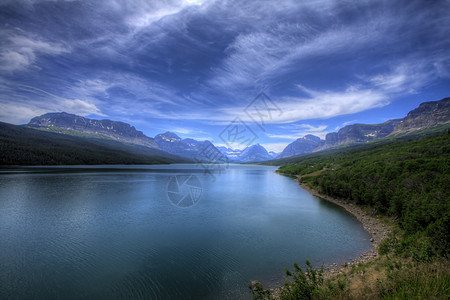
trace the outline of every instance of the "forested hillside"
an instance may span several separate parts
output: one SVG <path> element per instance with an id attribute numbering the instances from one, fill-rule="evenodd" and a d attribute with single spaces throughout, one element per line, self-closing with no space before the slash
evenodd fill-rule
<path id="1" fill-rule="evenodd" d="M 393 217 L 398 220 L 399 226 L 404 230 L 405 238 L 398 242 L 395 246 L 398 253 L 413 256 L 419 259 L 434 256 L 441 256 L 448 257 L 449 253 L 450 195 L 448 191 L 450 184 L 450 130 L 444 133 L 406 140 L 389 140 L 352 148 L 343 149 L 329 153 L 310 155 L 298 158 L 292 162 L 280 168 L 280 172 L 291 175 L 301 175 L 301 181 L 310 185 L 323 194 L 352 201 L 356 204 L 370 207 L 377 213 Z"/>
<path id="2" fill-rule="evenodd" d="M 149 164 L 182 162 L 187 160 L 161 151 L 142 146 L 127 144 L 113 140 L 67 135 L 18 126 L 0 122 L 0 165 L 63 165 L 86 164 Z"/>

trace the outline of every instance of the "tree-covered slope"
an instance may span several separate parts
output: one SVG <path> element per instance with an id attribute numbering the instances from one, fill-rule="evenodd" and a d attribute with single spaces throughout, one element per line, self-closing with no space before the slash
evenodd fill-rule
<path id="1" fill-rule="evenodd" d="M 111 140 L 67 135 L 39 130 L 0 122 L 0 165 L 62 165 L 85 164 L 149 164 L 183 162 L 185 159 L 154 149 L 143 146 L 127 144 Z"/>
<path id="2" fill-rule="evenodd" d="M 450 131 L 436 135 L 412 138 L 398 139 L 390 139 L 380 142 L 330 152 L 299 157 L 282 166 L 280 172 L 292 175 L 302 175 L 301 180 L 313 187 L 323 194 L 348 200 L 360 205 L 366 205 L 373 208 L 376 212 L 397 218 L 401 227 L 407 233 L 403 243 L 415 244 L 418 251 L 427 251 L 439 255 L 448 257 L 450 233 L 449 227 L 450 221 L 450 194 L 447 190 L 450 186 Z M 405 246 L 404 251 L 414 251 Z"/>

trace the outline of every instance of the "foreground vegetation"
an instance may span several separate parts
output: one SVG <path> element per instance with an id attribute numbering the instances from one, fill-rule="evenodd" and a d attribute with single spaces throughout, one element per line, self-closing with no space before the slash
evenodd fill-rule
<path id="1" fill-rule="evenodd" d="M 450 265 L 448 260 L 450 232 L 450 195 L 448 191 L 450 184 L 450 130 L 443 133 L 427 136 L 418 136 L 397 140 L 387 140 L 321 154 L 315 154 L 293 159 L 279 169 L 281 173 L 299 177 L 299 180 L 317 190 L 322 194 L 337 198 L 362 206 L 374 214 L 393 220 L 394 233 L 379 245 L 379 252 L 381 256 L 378 260 L 361 264 L 325 280 L 323 270 L 314 269 L 307 262 L 305 274 L 298 265 L 294 265 L 294 272 L 287 271 L 288 280 L 278 292 L 277 298 L 284 299 L 422 299 L 450 299 Z M 272 299 L 274 294 L 255 282 L 250 288 L 255 299 Z"/>
<path id="2" fill-rule="evenodd" d="M 323 270 L 314 269 L 307 261 L 306 273 L 295 263 L 293 271 L 285 270 L 288 278 L 283 286 L 276 291 L 265 290 L 259 282 L 255 282 L 249 286 L 254 299 L 284 299 L 288 300 L 301 299 L 450 299 L 450 264 L 448 260 L 443 258 L 435 259 L 431 262 L 419 262 L 388 255 L 382 257 L 377 260 L 353 266 L 348 271 L 326 279 L 324 277 Z"/>

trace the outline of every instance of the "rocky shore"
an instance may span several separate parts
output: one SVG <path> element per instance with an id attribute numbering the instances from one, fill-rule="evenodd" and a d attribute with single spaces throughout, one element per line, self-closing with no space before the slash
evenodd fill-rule
<path id="1" fill-rule="evenodd" d="M 370 214 L 359 207 L 342 199 L 337 199 L 320 193 L 306 184 L 302 183 L 299 176 L 296 180 L 299 182 L 301 187 L 313 195 L 320 198 L 333 203 L 342 207 L 354 216 L 361 222 L 365 230 L 371 234 L 372 249 L 369 251 L 361 254 L 360 256 L 349 261 L 341 262 L 337 262 L 329 266 L 324 266 L 324 277 L 327 278 L 339 273 L 343 273 L 353 265 L 357 265 L 362 262 L 367 262 L 376 259 L 378 254 L 378 248 L 381 241 L 387 237 L 391 233 L 391 229 L 381 220 Z"/>
<path id="2" fill-rule="evenodd" d="M 333 203 L 345 209 L 361 222 L 365 230 L 371 234 L 370 242 L 372 243 L 372 249 L 349 261 L 339 262 L 334 263 L 328 266 L 324 266 L 324 278 L 326 279 L 341 274 L 345 273 L 350 270 L 352 266 L 371 261 L 377 259 L 378 253 L 378 249 L 380 242 L 387 238 L 392 231 L 391 230 L 384 221 L 377 218 L 360 207 L 341 199 L 334 198 L 326 195 L 321 194 L 316 190 L 301 182 L 301 176 L 297 176 L 296 180 L 300 185 L 300 186 L 311 194 L 317 197 Z M 274 299 L 279 299 L 282 287 L 269 289 Z M 255 280 L 252 285 L 256 284 Z M 276 172 L 278 173 L 284 175 L 282 173 Z"/>

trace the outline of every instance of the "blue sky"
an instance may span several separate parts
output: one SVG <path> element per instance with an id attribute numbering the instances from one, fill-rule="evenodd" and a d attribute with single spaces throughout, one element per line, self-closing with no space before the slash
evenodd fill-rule
<path id="1" fill-rule="evenodd" d="M 211 140 L 216 144 L 227 144 L 230 135 L 224 135 L 233 120 L 253 135 L 250 143 L 260 143 L 270 150 L 279 151 L 294 139 L 311 133 L 321 136 L 352 123 L 378 123 L 401 117 L 424 101 L 438 100 L 450 95 L 450 1 L 221 1 L 195 0 L 151 1 L 125 0 L 98 1 L 40 0 L 0 0 L 0 121 L 16 124 L 27 123 L 31 117 L 48 112 L 63 111 L 93 118 L 106 118 L 128 122 L 151 137 L 165 131 L 174 131 L 182 137 Z M 245 147 L 248 140 L 234 140 L 234 147 Z M 270 98 L 257 97 L 262 92 Z"/>

